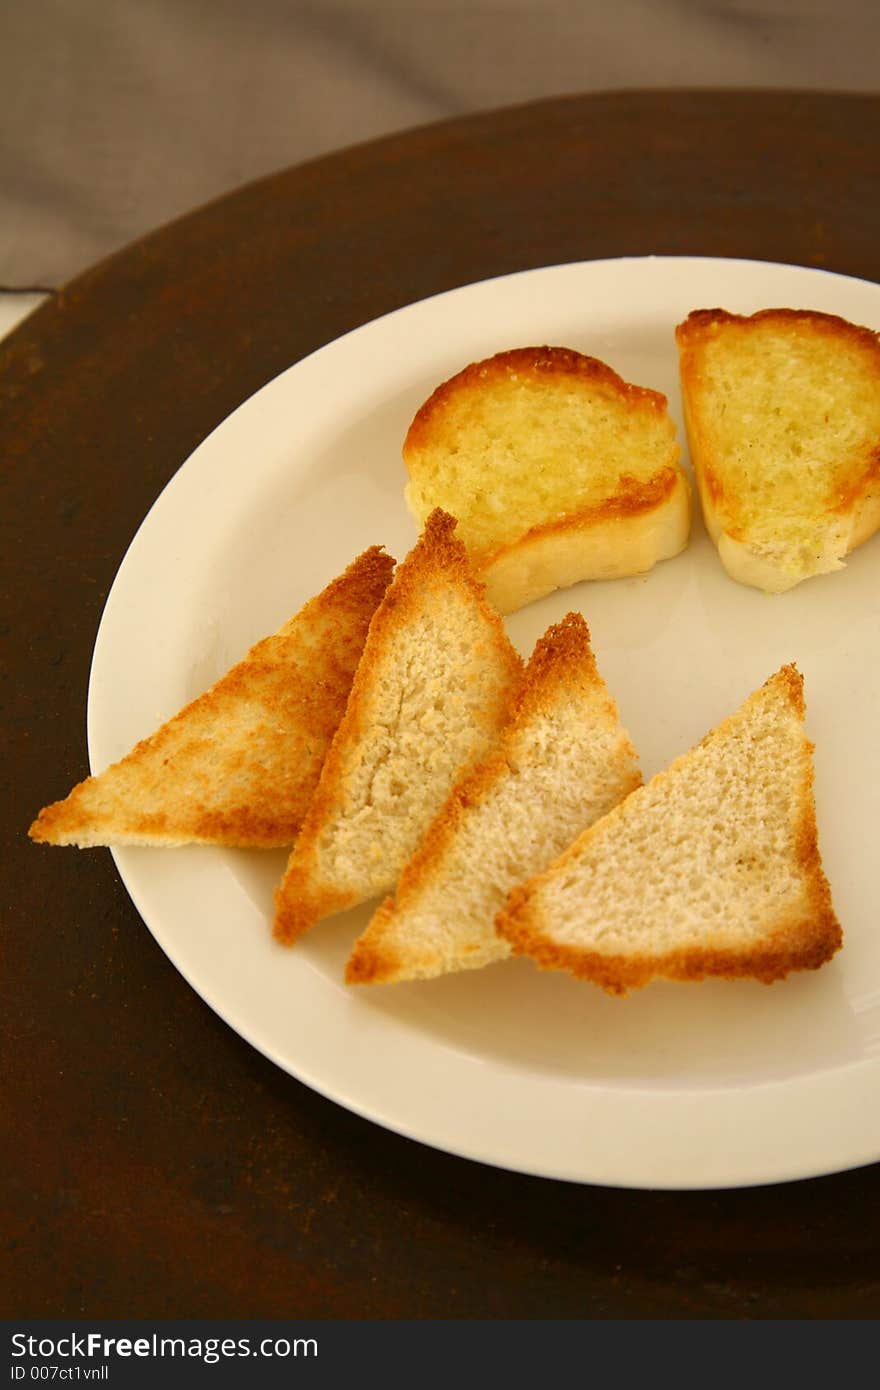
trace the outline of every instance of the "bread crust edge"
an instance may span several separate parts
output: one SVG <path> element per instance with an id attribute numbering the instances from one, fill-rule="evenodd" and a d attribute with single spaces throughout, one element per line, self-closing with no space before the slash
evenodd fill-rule
<path id="1" fill-rule="evenodd" d="M 514 954 L 528 956 L 543 970 L 563 970 L 595 984 L 611 995 L 624 995 L 661 977 L 681 981 L 699 981 L 708 978 L 753 979 L 770 985 L 797 970 L 816 969 L 825 964 L 843 944 L 843 931 L 833 909 L 830 886 L 821 864 L 813 787 L 812 743 L 804 735 L 800 800 L 795 837 L 796 855 L 803 879 L 804 912 L 773 926 L 766 939 L 751 949 L 716 947 L 690 947 L 663 953 L 640 952 L 607 954 L 558 943 L 543 930 L 532 901 L 544 880 L 555 874 L 603 822 L 588 828 L 546 871 L 514 889 L 496 920 L 496 930 L 511 946 Z M 793 663 L 785 665 L 764 684 L 774 684 L 783 690 L 801 724 L 805 714 L 803 678 Z M 700 747 L 741 715 L 749 702 L 717 725 L 694 747 Z M 663 779 L 691 754 L 685 753 L 657 776 Z M 602 821 L 621 815 L 625 803 L 620 803 Z"/>
<path id="2" fill-rule="evenodd" d="M 499 653 L 507 664 L 511 683 L 520 680 L 523 666 L 504 629 L 500 616 L 487 598 L 484 585 L 475 577 L 463 543 L 455 535 L 456 519 L 438 508 L 431 513 L 413 549 L 399 566 L 371 622 L 361 660 L 354 677 L 346 709 L 329 748 L 315 793 L 306 813 L 297 843 L 293 847 L 282 882 L 276 891 L 273 935 L 288 946 L 320 920 L 379 894 L 359 895 L 342 892 L 323 880 L 319 864 L 318 837 L 325 822 L 330 819 L 341 796 L 345 778 L 343 761 L 346 747 L 359 738 L 366 722 L 366 702 L 378 653 L 406 615 L 407 608 L 419 599 L 421 582 L 426 574 L 439 573 L 467 587 L 485 619 Z"/>

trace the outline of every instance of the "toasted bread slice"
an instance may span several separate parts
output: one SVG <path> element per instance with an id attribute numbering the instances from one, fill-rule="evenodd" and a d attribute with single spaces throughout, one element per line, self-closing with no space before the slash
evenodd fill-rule
<path id="1" fill-rule="evenodd" d="M 555 590 L 588 579 L 605 579 L 645 572 L 660 560 L 678 554 L 687 543 L 691 519 L 690 486 L 678 462 L 680 451 L 664 395 L 625 382 L 606 364 L 563 347 L 533 347 L 507 351 L 471 365 L 437 388 L 417 413 L 405 438 L 403 454 L 409 477 L 405 495 L 410 509 L 420 521 L 437 505 L 459 517 L 459 533 L 495 607 L 507 614 Z"/>
<path id="2" fill-rule="evenodd" d="M 375 546 L 355 560 L 344 573 L 308 603 L 275 634 L 256 644 L 224 677 L 111 767 L 77 785 L 67 798 L 44 809 L 29 830 L 34 840 L 57 845 L 138 845 L 171 846 L 194 843 L 263 848 L 289 846 L 296 836 L 316 785 L 329 742 L 342 716 L 370 622 L 390 580 L 395 561 Z"/>
<path id="3" fill-rule="evenodd" d="M 687 433 L 706 524 L 726 569 L 734 579 L 769 592 L 782 592 L 812 576 L 842 569 L 843 557 L 880 528 L 880 335 L 830 314 L 781 308 L 760 311 L 747 318 L 718 309 L 694 311 L 676 330 Z"/>
<path id="4" fill-rule="evenodd" d="M 812 746 L 804 734 L 802 678 L 795 668 L 787 665 L 705 738 L 582 834 L 549 869 L 513 891 L 496 925 L 516 952 L 532 956 L 541 967 L 567 970 L 618 995 L 660 976 L 680 980 L 751 977 L 769 984 L 794 970 L 818 968 L 839 948 L 843 939 L 819 857 L 813 790 Z"/>
<path id="5" fill-rule="evenodd" d="M 437 510 L 396 575 L 372 622 L 344 716 L 331 745 L 317 789 L 276 897 L 275 936 L 288 944 L 319 919 L 388 891 L 462 770 L 484 754 L 497 735 L 523 666 L 468 564 L 465 548 L 454 534 L 456 519 Z"/>
<path id="6" fill-rule="evenodd" d="M 495 930 L 494 921 L 512 887 L 545 867 L 583 830 L 641 783 L 637 756 L 597 667 L 582 615 L 571 613 L 538 641 L 499 741 L 481 763 L 458 783 L 401 875 L 394 897 L 383 903 L 356 944 L 345 972 L 348 983 L 386 983 L 481 967 L 510 955 L 510 946 Z"/>

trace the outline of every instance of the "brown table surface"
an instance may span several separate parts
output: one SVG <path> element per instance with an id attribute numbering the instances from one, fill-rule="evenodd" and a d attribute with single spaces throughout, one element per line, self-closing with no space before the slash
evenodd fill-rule
<path id="1" fill-rule="evenodd" d="M 471 280 L 550 263 L 647 253 L 734 256 L 803 263 L 880 281 L 880 99 L 869 96 L 701 91 L 577 96 L 445 123 L 341 152 L 261 181 L 166 227 L 78 277 L 0 345 L 4 637 L 16 660 L 3 685 L 4 1130 L 2 1308 L 6 1316 L 289 1316 L 406 1318 L 873 1317 L 880 1311 L 880 1166 L 765 1188 L 707 1192 L 648 1192 L 580 1186 L 490 1169 L 405 1140 L 339 1108 L 277 1069 L 226 1027 L 178 975 L 139 920 L 105 850 L 82 854 L 30 845 L 25 828 L 39 807 L 87 772 L 84 715 L 90 654 L 104 601 L 128 541 L 158 491 L 206 434 L 259 386 L 320 345 L 392 308 Z"/>

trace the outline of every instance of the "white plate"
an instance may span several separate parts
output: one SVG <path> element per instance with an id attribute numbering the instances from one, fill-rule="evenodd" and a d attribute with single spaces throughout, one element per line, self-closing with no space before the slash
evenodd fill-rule
<path id="1" fill-rule="evenodd" d="M 816 784 L 821 846 L 846 944 L 831 964 L 768 988 L 756 983 L 655 984 L 622 1000 L 522 960 L 421 984 L 347 991 L 340 979 L 348 948 L 368 917 L 366 908 L 319 926 L 293 951 L 274 945 L 267 922 L 284 854 L 203 849 L 117 851 L 115 861 L 139 912 L 170 959 L 204 999 L 244 1038 L 307 1085 L 379 1124 L 453 1153 L 528 1173 L 609 1185 L 682 1189 L 757 1184 L 831 1172 L 880 1158 L 880 947 L 877 930 L 875 845 L 880 797 L 878 617 L 880 613 L 880 540 L 858 550 L 842 574 L 816 579 L 772 599 L 727 579 L 698 521 L 690 548 L 646 577 L 576 587 L 508 618 L 510 635 L 525 654 L 546 625 L 574 606 L 587 615 L 599 661 L 650 775 L 692 744 L 783 663 L 795 659 L 805 674 L 809 733 L 816 743 Z M 692 308 L 721 306 L 743 312 L 776 305 L 825 309 L 880 330 L 880 287 L 820 271 L 765 263 L 688 258 L 642 258 L 555 266 L 471 285 L 407 307 L 355 331 L 291 368 L 236 411 L 194 452 L 151 509 L 125 558 L 107 603 L 94 654 L 89 703 L 89 755 L 98 771 L 218 677 L 253 641 L 273 630 L 366 546 L 381 541 L 400 559 L 416 538 L 402 499 L 401 439 L 415 410 L 434 386 L 470 361 L 513 346 L 555 343 L 603 358 L 630 380 L 665 391 L 681 431 L 674 327 Z"/>

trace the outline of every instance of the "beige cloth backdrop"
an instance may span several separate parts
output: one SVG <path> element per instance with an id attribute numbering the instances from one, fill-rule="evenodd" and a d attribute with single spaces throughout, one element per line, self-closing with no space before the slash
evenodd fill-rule
<path id="1" fill-rule="evenodd" d="M 879 0 L 499 0 L 114 0 L 0 0 L 0 288 L 55 287 L 95 260 L 159 224 L 258 176 L 357 141 L 448 116 L 574 91 L 665 86 L 745 86 L 877 90 L 880 53 Z"/>

